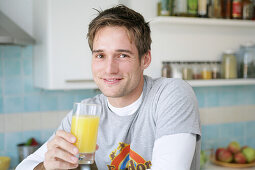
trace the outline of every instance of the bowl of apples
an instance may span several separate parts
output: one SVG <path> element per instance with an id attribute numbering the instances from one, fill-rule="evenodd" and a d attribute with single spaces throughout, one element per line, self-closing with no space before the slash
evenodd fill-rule
<path id="1" fill-rule="evenodd" d="M 251 147 L 246 145 L 241 147 L 239 143 L 237 141 L 233 141 L 229 143 L 227 147 L 218 147 L 214 153 L 213 151 L 210 157 L 210 161 L 215 164 L 221 166 L 235 168 L 246 168 L 255 166 L 255 149 Z"/>

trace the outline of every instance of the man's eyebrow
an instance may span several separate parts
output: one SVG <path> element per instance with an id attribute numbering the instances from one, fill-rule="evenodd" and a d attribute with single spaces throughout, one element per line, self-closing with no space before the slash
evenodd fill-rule
<path id="1" fill-rule="evenodd" d="M 104 51 L 100 49 L 99 49 L 95 50 L 92 50 L 92 53 L 99 53 Z"/>
<path id="2" fill-rule="evenodd" d="M 123 52 L 131 54 L 133 54 L 133 52 L 129 50 L 123 49 L 119 49 L 115 51 L 119 52 Z"/>
<path id="3" fill-rule="evenodd" d="M 125 49 L 118 49 L 114 51 L 119 52 L 123 52 L 131 54 L 131 55 L 134 54 L 132 51 Z M 101 49 L 95 49 L 97 50 L 92 50 L 92 53 L 101 53 L 105 51 Z"/>

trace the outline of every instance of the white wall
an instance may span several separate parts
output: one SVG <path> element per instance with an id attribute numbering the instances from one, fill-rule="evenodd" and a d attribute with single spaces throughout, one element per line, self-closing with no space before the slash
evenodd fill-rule
<path id="1" fill-rule="evenodd" d="M 33 10 L 32 6 L 33 0 L 0 0 L 0 10 L 17 24 L 24 30 L 29 34 L 33 36 L 33 22 L 32 24 L 33 16 Z"/>

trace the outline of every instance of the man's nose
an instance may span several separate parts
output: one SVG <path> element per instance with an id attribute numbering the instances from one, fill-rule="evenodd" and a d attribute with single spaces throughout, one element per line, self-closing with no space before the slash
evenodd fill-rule
<path id="1" fill-rule="evenodd" d="M 113 59 L 115 58 L 109 57 L 106 63 L 106 73 L 111 74 L 118 73 L 118 62 Z"/>

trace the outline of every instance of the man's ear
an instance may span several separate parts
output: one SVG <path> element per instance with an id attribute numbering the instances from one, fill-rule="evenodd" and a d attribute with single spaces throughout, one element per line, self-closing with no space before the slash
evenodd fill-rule
<path id="1" fill-rule="evenodd" d="M 141 65 L 143 69 L 145 69 L 150 65 L 151 61 L 151 51 L 150 50 L 145 54 L 144 54 L 141 60 Z"/>

